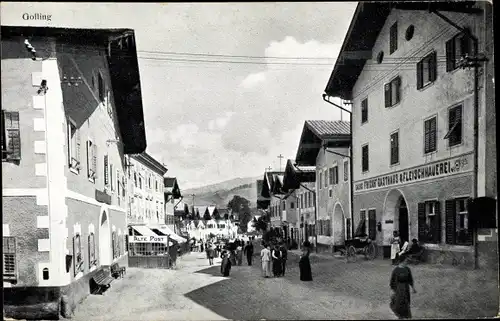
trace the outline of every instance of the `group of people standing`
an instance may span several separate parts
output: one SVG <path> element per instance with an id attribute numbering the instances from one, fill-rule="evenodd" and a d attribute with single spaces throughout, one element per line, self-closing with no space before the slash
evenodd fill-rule
<path id="1" fill-rule="evenodd" d="M 252 258 L 254 250 L 252 242 L 248 241 L 246 245 L 245 245 L 244 241 L 236 240 L 234 243 L 227 246 L 221 251 L 221 260 L 222 258 L 221 267 L 221 274 L 226 277 L 230 274 L 231 267 L 235 265 L 242 266 L 243 256 L 245 253 L 247 257 L 247 262 L 249 266 L 252 265 Z"/>
<path id="2" fill-rule="evenodd" d="M 275 277 L 280 277 L 285 275 L 287 259 L 288 259 L 288 252 L 284 244 L 280 243 L 279 245 L 263 244 L 264 246 L 260 254 L 261 257 L 262 271 L 264 278 Z M 308 241 L 303 243 L 301 256 L 299 261 L 300 279 L 302 281 L 312 281 L 312 276 L 309 258 L 310 250 L 311 247 Z"/>

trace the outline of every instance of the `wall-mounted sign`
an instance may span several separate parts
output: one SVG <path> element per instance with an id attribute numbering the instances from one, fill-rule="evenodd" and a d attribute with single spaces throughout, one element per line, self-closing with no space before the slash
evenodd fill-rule
<path id="1" fill-rule="evenodd" d="M 419 166 L 408 170 L 404 170 L 354 183 L 355 193 L 378 189 L 410 183 L 428 180 L 435 178 L 439 178 L 472 171 L 473 167 L 473 163 L 472 154 L 470 153 L 456 157 Z"/>
<path id="2" fill-rule="evenodd" d="M 386 219 L 385 224 L 392 224 L 395 222 L 392 220 L 387 220 Z"/>
<path id="3" fill-rule="evenodd" d="M 167 243 L 168 239 L 168 237 L 166 236 L 131 236 L 133 237 L 129 238 L 129 243 Z"/>

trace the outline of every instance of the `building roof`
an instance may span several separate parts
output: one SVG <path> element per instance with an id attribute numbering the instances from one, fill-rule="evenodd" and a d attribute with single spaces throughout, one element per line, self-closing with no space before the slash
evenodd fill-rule
<path id="1" fill-rule="evenodd" d="M 165 166 L 150 155 L 148 153 L 144 152 L 143 153 L 130 155 L 132 156 L 131 157 L 142 163 L 150 169 L 154 170 L 156 172 L 161 175 L 165 175 L 168 170 Z"/>
<path id="2" fill-rule="evenodd" d="M 325 89 L 325 93 L 330 96 L 337 97 L 347 100 L 352 100 L 352 90 L 367 60 L 373 59 L 372 54 L 372 49 L 384 24 L 392 9 L 431 11 L 429 10 L 464 12 L 471 13 L 476 1 L 422 1 L 418 2 L 408 1 L 367 2 L 359 2 L 352 19 L 337 59 L 332 73 Z"/>
<path id="3" fill-rule="evenodd" d="M 284 179 L 283 190 L 289 192 L 292 190 L 300 188 L 301 183 L 311 182 L 315 182 L 316 178 L 316 166 L 299 166 L 295 165 L 293 161 L 289 159 L 286 166 L 285 170 Z"/>
<path id="4" fill-rule="evenodd" d="M 165 191 L 164 191 L 166 195 L 174 195 L 172 196 L 176 199 L 182 197 L 182 195 L 176 178 L 174 177 L 164 177 L 164 185 Z"/>
<path id="5" fill-rule="evenodd" d="M 295 161 L 300 166 L 316 166 L 316 158 L 321 148 L 332 147 L 349 147 L 351 142 L 350 127 L 350 122 L 344 121 L 313 121 L 309 120 L 304 122 L 304 125 L 299 144 Z"/>
<path id="6" fill-rule="evenodd" d="M 8 26 L 2 25 L 1 30 L 2 40 L 8 38 L 23 41 L 27 38 L 48 37 L 55 39 L 57 44 L 66 44 L 70 45 L 101 48 L 107 50 L 107 60 L 110 72 L 111 86 L 115 104 L 121 139 L 125 154 L 143 153 L 146 148 L 146 139 L 138 63 L 135 37 L 133 29 L 87 29 L 65 28 Z M 45 55 L 57 56 L 62 59 L 65 53 L 60 50 L 61 46 L 57 47 L 57 52 L 47 53 L 42 51 L 38 53 L 40 58 L 49 58 Z M 126 48 L 120 45 L 124 38 L 130 44 Z"/>
<path id="7" fill-rule="evenodd" d="M 284 174 L 284 172 L 272 171 L 268 171 L 264 173 L 263 187 L 261 192 L 261 196 L 266 199 L 271 197 L 272 194 L 276 194 L 281 192 L 279 190 L 281 186 Z"/>

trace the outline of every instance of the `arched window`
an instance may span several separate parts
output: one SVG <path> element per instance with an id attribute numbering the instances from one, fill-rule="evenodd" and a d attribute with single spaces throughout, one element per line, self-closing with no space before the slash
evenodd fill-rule
<path id="1" fill-rule="evenodd" d="M 95 242 L 94 233 L 90 233 L 88 237 L 88 241 L 89 261 L 89 268 L 90 268 L 95 265 L 97 265 L 97 261 L 95 253 Z"/>
<path id="2" fill-rule="evenodd" d="M 75 277 L 80 271 L 83 271 L 83 255 L 82 251 L 80 234 L 76 234 L 73 238 L 73 250 L 74 256 L 73 260 L 74 264 L 74 273 Z"/>

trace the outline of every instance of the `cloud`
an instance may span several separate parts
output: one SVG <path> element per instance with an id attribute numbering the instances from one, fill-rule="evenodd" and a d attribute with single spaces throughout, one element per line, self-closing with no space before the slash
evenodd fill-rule
<path id="1" fill-rule="evenodd" d="M 258 84 L 259 83 L 264 82 L 266 79 L 266 73 L 264 72 L 257 72 L 259 73 L 254 73 L 250 74 L 241 82 L 240 86 L 244 88 L 251 88 Z"/>
<path id="2" fill-rule="evenodd" d="M 182 124 L 177 126 L 174 130 L 169 131 L 169 136 L 172 143 L 178 143 L 183 146 L 187 147 L 196 143 L 196 137 L 199 129 L 196 124 Z"/>

